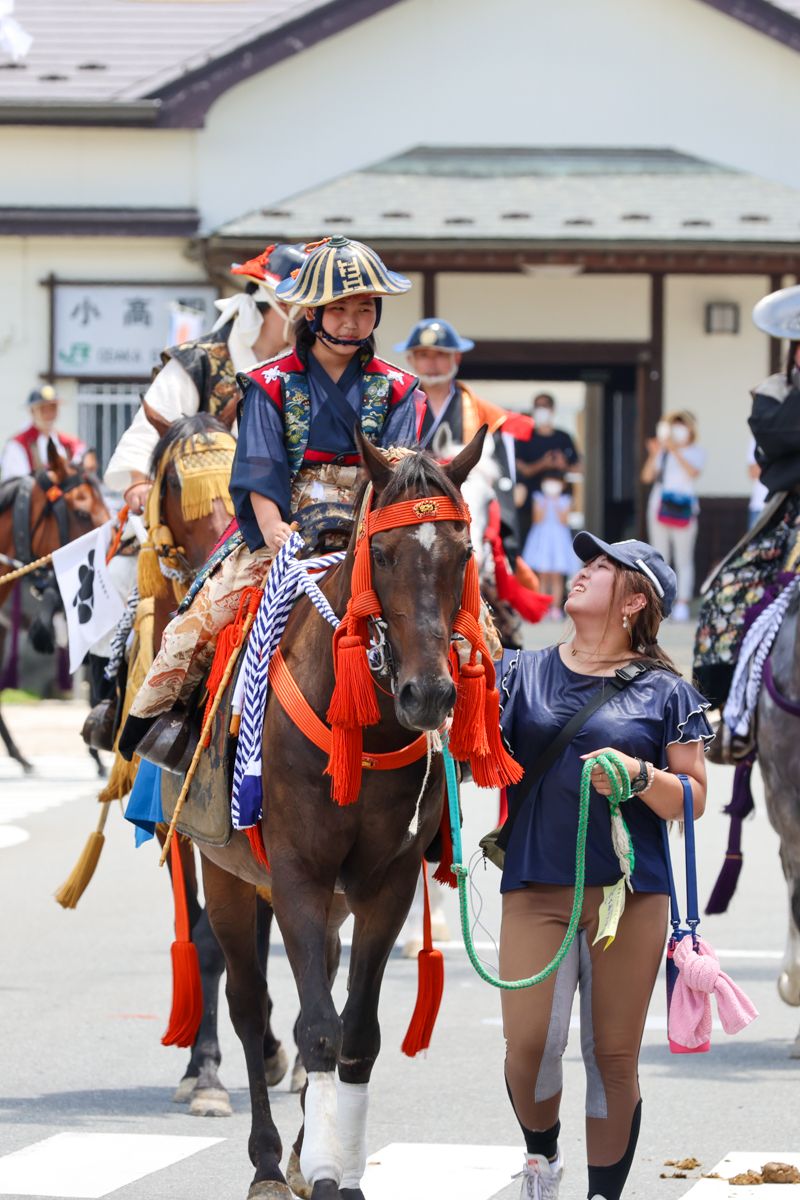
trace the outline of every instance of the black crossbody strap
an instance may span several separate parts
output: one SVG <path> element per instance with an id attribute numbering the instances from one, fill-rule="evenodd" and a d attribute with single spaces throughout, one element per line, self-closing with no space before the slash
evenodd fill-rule
<path id="1" fill-rule="evenodd" d="M 578 712 L 573 715 L 555 739 L 539 757 L 524 779 L 525 791 L 521 791 L 523 784 L 519 785 L 513 806 L 509 806 L 508 817 L 497 838 L 497 844 L 506 851 L 515 820 L 531 791 L 532 784 L 546 773 L 596 710 L 635 680 L 651 669 L 650 663 L 634 662 L 618 670 L 613 677 L 605 677 L 603 685 Z"/>

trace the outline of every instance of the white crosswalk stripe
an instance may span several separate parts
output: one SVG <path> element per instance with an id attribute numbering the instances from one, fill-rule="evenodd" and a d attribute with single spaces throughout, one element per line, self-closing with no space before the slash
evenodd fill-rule
<path id="1" fill-rule="evenodd" d="M 425 1196 L 456 1196 L 461 1200 L 488 1200 L 507 1185 L 522 1168 L 522 1155 L 519 1147 L 443 1144 L 391 1143 L 369 1157 L 362 1187 L 366 1200 L 405 1200 L 420 1193 L 420 1181 L 425 1180 Z"/>
<path id="2" fill-rule="evenodd" d="M 219 1138 L 138 1134 L 119 1134 L 71 1132 L 58 1134 L 0 1158 L 0 1195 L 35 1196 L 96 1200 L 130 1183 L 182 1160 L 223 1140 Z"/>

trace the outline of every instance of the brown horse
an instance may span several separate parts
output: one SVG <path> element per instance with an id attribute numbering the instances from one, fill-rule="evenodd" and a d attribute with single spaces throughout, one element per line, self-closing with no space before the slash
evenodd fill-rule
<path id="1" fill-rule="evenodd" d="M 331 802 L 325 755 L 306 739 L 270 693 L 263 738 L 265 815 L 261 826 L 270 861 L 273 904 L 300 995 L 298 1045 L 308 1073 L 301 1164 L 314 1200 L 363 1200 L 360 1181 L 365 1166 L 367 1087 L 379 1048 L 378 999 L 386 962 L 411 904 L 424 850 L 434 839 L 443 809 L 442 761 L 435 758 L 427 778 L 425 759 L 391 772 L 365 771 L 358 802 L 341 807 Z M 453 707 L 456 693 L 449 665 L 450 642 L 472 546 L 467 522 L 455 519 L 384 530 L 373 537 L 371 547 L 373 586 L 381 603 L 393 665 L 394 695 L 379 694 L 380 723 L 364 732 L 366 755 L 395 750 L 409 743 L 409 731 L 439 729 Z M 232 1020 L 245 1052 L 252 1106 L 249 1152 L 255 1171 L 249 1199 L 290 1200 L 291 1193 L 280 1170 L 281 1141 L 271 1116 L 261 1050 L 267 1012 L 266 990 L 255 955 L 253 885 L 271 878 L 252 856 L 247 838 L 238 832 L 226 848 L 201 847 L 207 907 L 227 962 L 227 993 Z M 359 435 L 359 449 L 374 490 L 374 510 L 400 501 L 442 495 L 460 505 L 460 486 L 480 456 L 486 428 L 444 469 L 423 453 L 410 453 L 394 468 Z M 284 659 L 311 708 L 324 720 L 335 682 L 330 628 L 305 599 L 298 601 L 280 644 Z M 349 909 L 355 918 L 347 1001 L 340 1019 L 330 993 L 340 951 L 339 929 Z M 328 575 L 321 589 L 341 617 L 351 593 L 357 528 L 344 561 Z"/>
<path id="2" fill-rule="evenodd" d="M 32 475 L 5 481 L 0 487 L 0 607 L 5 604 L 15 584 L 3 585 L 1 578 L 15 570 L 14 559 L 25 565 L 50 554 L 58 548 L 100 526 L 109 519 L 97 479 L 92 475 L 72 466 L 57 451 L 51 441 L 48 454 L 48 468 Z M 31 629 L 32 637 L 37 627 L 43 640 L 37 648 L 48 649 L 48 631 L 54 611 L 60 606 L 60 598 L 51 573 L 43 568 L 25 578 L 25 582 L 37 582 L 43 593 L 42 611 L 37 616 Z M 31 767 L 16 746 L 0 715 L 0 735 L 10 755 L 27 770 Z M 6 631 L 0 628 L 0 658 Z"/>
<path id="3" fill-rule="evenodd" d="M 160 436 L 150 461 L 150 477 L 161 479 L 160 510 L 162 524 L 170 531 L 176 548 L 171 570 L 178 563 L 178 583 L 190 584 L 232 520 L 222 499 L 214 499 L 211 513 L 198 519 L 186 519 L 181 501 L 182 482 L 175 460 L 202 447 L 206 434 L 229 430 L 228 425 L 204 413 L 169 423 L 143 401 L 146 416 Z M 203 1015 L 185 1073 L 173 1097 L 177 1103 L 189 1102 L 189 1112 L 195 1116 L 231 1116 L 230 1098 L 218 1075 L 221 1058 L 217 1025 L 219 983 L 225 966 L 223 956 L 199 897 L 194 851 L 191 841 L 179 838 L 192 942 L 197 947 L 203 996 Z M 264 1068 L 270 1085 L 278 1084 L 289 1068 L 286 1053 L 267 1022 L 263 1043 Z M 273 910 L 252 891 L 258 914 L 258 940 L 264 974 Z M 155 600 L 154 641 L 157 646 L 177 601 L 171 593 Z"/>

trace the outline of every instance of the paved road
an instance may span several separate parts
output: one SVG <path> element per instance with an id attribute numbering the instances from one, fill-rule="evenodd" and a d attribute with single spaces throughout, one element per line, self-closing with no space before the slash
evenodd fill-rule
<path id="1" fill-rule="evenodd" d="M 0 911 L 3 915 L 2 1054 L 0 1069 L 0 1195 L 103 1196 L 115 1188 L 118 1199 L 245 1200 L 251 1171 L 246 1155 L 248 1104 L 243 1058 L 226 1017 L 222 1022 L 223 1078 L 232 1093 L 235 1116 L 220 1122 L 192 1119 L 169 1099 L 184 1067 L 185 1052 L 159 1046 L 170 1003 L 169 946 L 172 938 L 169 888 L 150 847 L 134 850 L 131 832 L 115 809 L 108 820 L 107 843 L 94 881 L 75 912 L 63 912 L 52 899 L 94 824 L 96 783 L 76 735 L 84 712 L 79 704 L 42 704 L 34 708 L 9 708 L 5 716 L 38 770 L 34 778 L 22 779 L 15 764 L 0 758 Z M 786 1152 L 797 1146 L 800 1064 L 788 1058 L 800 1015 L 779 1002 L 774 981 L 785 932 L 786 902 L 774 838 L 759 801 L 757 817 L 746 827 L 746 866 L 732 913 L 705 921 L 705 932 L 761 1010 L 760 1021 L 733 1040 L 716 1031 L 711 1055 L 672 1057 L 665 1046 L 663 986 L 657 987 L 642 1053 L 643 1133 L 627 1196 L 634 1200 L 687 1196 L 691 1182 L 659 1179 L 665 1158 L 695 1155 L 708 1170 L 729 1151 Z M 381 1163 L 370 1168 L 369 1200 L 409 1196 L 511 1200 L 520 1185 L 508 1182 L 517 1160 L 518 1139 L 504 1092 L 498 995 L 476 978 L 458 945 L 446 947 L 447 992 L 428 1057 L 409 1062 L 398 1051 L 415 996 L 416 966 L 398 954 L 390 960 L 382 1003 L 384 1048 L 374 1075 L 368 1147 Z M 586 1193 L 582 1133 L 583 1075 L 576 1029 L 566 1056 L 562 1146 L 568 1166 L 561 1200 L 582 1200 Z M 709 809 L 698 829 L 702 895 L 706 896 L 719 865 L 728 822 L 720 814 L 730 786 L 731 771 L 712 767 Z M 271 977 L 277 1031 L 289 1045 L 296 1006 L 287 961 L 276 945 Z M 472 790 L 465 797 L 465 844 L 472 847 L 496 817 L 496 799 Z M 477 875 L 486 927 L 496 934 L 499 924 L 498 875 L 481 869 Z M 272 1095 L 277 1120 L 287 1146 L 298 1122 L 298 1101 L 282 1086 Z M 455 904 L 446 897 L 451 930 L 457 934 Z M 9 1155 L 33 1147 L 23 1159 Z"/>

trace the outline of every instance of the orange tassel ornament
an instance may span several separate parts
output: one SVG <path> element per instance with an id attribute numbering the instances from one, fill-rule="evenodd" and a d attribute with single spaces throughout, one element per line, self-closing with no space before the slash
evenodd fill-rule
<path id="1" fill-rule="evenodd" d="M 415 1008 L 401 1048 L 403 1053 L 410 1057 L 428 1049 L 443 995 L 444 983 L 444 959 L 441 951 L 433 948 L 427 864 L 423 859 L 422 872 L 424 893 L 423 948 L 418 955 L 418 988 Z"/>
<path id="2" fill-rule="evenodd" d="M 162 1038 L 162 1045 L 193 1046 L 202 1019 L 203 1005 L 202 988 L 197 950 L 190 937 L 190 933 L 183 867 L 180 855 L 179 838 L 174 838 L 170 846 L 171 874 L 175 912 L 175 939 L 171 947 L 173 982 L 172 1006 L 167 1029 Z"/>

